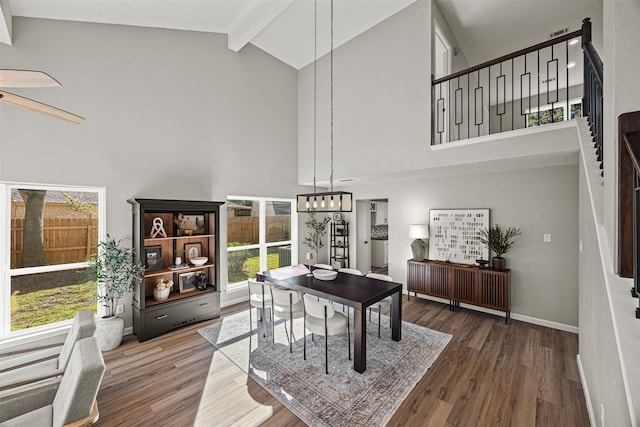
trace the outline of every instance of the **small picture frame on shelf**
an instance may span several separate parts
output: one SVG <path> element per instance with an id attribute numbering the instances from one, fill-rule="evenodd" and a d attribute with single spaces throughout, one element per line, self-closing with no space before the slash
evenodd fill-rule
<path id="1" fill-rule="evenodd" d="M 201 242 L 197 242 L 195 243 L 191 243 L 185 244 L 184 249 L 185 262 L 187 263 L 191 263 L 191 259 L 194 258 L 200 257 L 202 253 L 202 244 Z"/>
<path id="2" fill-rule="evenodd" d="M 163 268 L 162 252 L 162 248 L 159 246 L 155 247 L 144 247 L 145 255 L 145 269 L 148 271 L 158 270 Z"/>
<path id="3" fill-rule="evenodd" d="M 333 213 L 333 220 L 336 222 L 340 222 L 342 219 L 342 214 L 340 213 Z"/>
<path id="4" fill-rule="evenodd" d="M 185 215 L 181 213 L 174 216 L 174 222 L 176 226 L 176 235 L 179 236 L 188 235 L 186 236 L 195 235 L 200 235 L 205 233 L 205 215 Z"/>
<path id="5" fill-rule="evenodd" d="M 178 282 L 179 289 L 179 293 L 184 293 L 193 291 L 197 289 L 198 280 L 199 276 L 192 272 L 188 273 L 179 274 L 179 284 Z"/>

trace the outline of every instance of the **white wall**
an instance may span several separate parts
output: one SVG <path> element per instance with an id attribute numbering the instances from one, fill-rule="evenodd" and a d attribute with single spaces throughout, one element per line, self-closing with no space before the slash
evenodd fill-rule
<path id="1" fill-rule="evenodd" d="M 506 159 L 555 153 L 577 152 L 578 148 L 575 130 L 569 130 L 564 134 L 542 139 L 539 135 L 516 135 L 514 140 L 489 140 L 482 145 L 455 151 L 434 153 L 430 144 L 431 102 L 431 3 L 425 0 L 418 1 L 337 49 L 334 54 L 334 172 L 336 183 L 345 178 L 376 177 L 423 170 L 455 164 L 475 164 L 484 160 Z M 313 180 L 313 63 L 299 71 L 298 92 L 299 114 L 298 183 L 310 184 Z M 328 181 L 330 168 L 329 119 L 329 60 L 325 56 L 318 63 L 317 158 L 317 176 L 319 181 Z"/>
<path id="2" fill-rule="evenodd" d="M 586 181 L 583 163 L 581 161 L 579 182 L 580 196 L 579 238 L 581 242 L 582 250 L 579 256 L 579 323 L 580 327 L 579 342 L 580 365 L 583 378 L 583 390 L 596 425 L 600 425 L 600 417 L 604 417 L 606 426 L 628 426 L 632 425 L 623 377 L 623 370 L 616 336 L 617 332 L 609 302 L 611 297 L 605 278 L 605 274 L 611 277 L 612 273 L 605 273 L 603 266 L 611 263 L 602 262 L 597 233 L 597 225 L 594 219 Z M 634 313 L 629 306 L 626 315 L 630 317 Z M 627 298 L 630 303 L 631 299 L 627 293 Z"/>
<path id="3" fill-rule="evenodd" d="M 297 71 L 250 45 L 237 54 L 228 50 L 226 36 L 193 32 L 18 18 L 14 18 L 14 46 L 0 45 L 0 67 L 44 70 L 62 82 L 61 88 L 14 90 L 19 94 L 74 112 L 87 118 L 83 124 L 75 125 L 51 117 L 2 104 L 0 108 L 0 180 L 7 181 L 96 186 L 107 187 L 107 231 L 114 237 L 131 236 L 131 208 L 126 199 L 137 197 L 179 199 L 225 200 L 228 195 L 294 197 L 297 192 Z M 221 224 L 223 249 L 226 241 L 226 217 L 223 213 Z M 131 324 L 131 308 L 126 304 L 126 326 Z M 226 271 L 223 267 L 221 274 L 222 285 L 226 285 Z M 226 253 L 222 251 L 221 265 L 226 267 Z M 277 170 L 269 172 L 272 165 L 277 165 Z"/>
<path id="4" fill-rule="evenodd" d="M 356 200 L 387 198 L 389 202 L 389 275 L 406 285 L 406 261 L 412 257 L 408 235 L 409 224 L 428 223 L 429 209 L 490 208 L 490 224 L 518 227 L 523 232 L 506 257 L 508 266 L 512 271 L 512 310 L 514 314 L 533 318 L 571 330 L 578 326 L 578 225 L 578 169 L 576 165 L 570 165 L 513 171 L 454 176 L 351 187 Z M 552 243 L 542 243 L 545 232 L 552 235 Z"/>

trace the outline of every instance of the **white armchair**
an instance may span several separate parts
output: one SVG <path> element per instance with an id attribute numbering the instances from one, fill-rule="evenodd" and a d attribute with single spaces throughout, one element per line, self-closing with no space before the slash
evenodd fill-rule
<path id="1" fill-rule="evenodd" d="M 105 371 L 105 365 L 96 337 L 81 339 L 75 344 L 69 360 L 69 365 L 63 375 L 57 390 L 53 391 L 47 384 L 48 379 L 40 383 L 33 383 L 0 392 L 0 427 L 17 426 L 37 426 L 41 427 L 71 425 L 76 425 L 82 419 L 82 425 L 87 425 L 96 421 L 98 416 L 97 411 L 96 397 Z"/>
<path id="2" fill-rule="evenodd" d="M 52 350 L 40 349 L 3 359 L 0 369 L 0 391 L 28 383 L 62 375 L 66 368 L 75 343 L 79 340 L 93 336 L 95 331 L 95 313 L 90 310 L 80 310 L 76 315 L 63 345 L 59 350 L 58 354 L 53 353 Z"/>

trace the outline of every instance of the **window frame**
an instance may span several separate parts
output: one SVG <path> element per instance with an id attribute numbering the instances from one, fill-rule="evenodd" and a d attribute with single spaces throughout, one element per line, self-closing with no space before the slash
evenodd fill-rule
<path id="1" fill-rule="evenodd" d="M 0 317 L 2 324 L 0 331 L 0 340 L 17 338 L 41 334 L 51 331 L 57 331 L 71 323 L 73 319 L 37 326 L 16 331 L 11 331 L 11 277 L 40 273 L 69 270 L 88 267 L 88 261 L 72 263 L 11 269 L 11 193 L 12 189 L 37 189 L 49 191 L 78 192 L 95 192 L 98 196 L 98 232 L 97 236 L 98 242 L 105 240 L 106 234 L 106 187 L 96 187 L 48 184 L 41 184 L 0 181 L 0 237 L 0 250 L 5 255 L 0 257 Z M 102 316 L 107 313 L 102 305 L 98 304 L 98 316 Z"/>
<path id="2" fill-rule="evenodd" d="M 525 127 L 530 128 L 540 126 L 540 125 L 529 126 L 528 117 L 531 114 L 535 114 L 540 113 L 544 111 L 548 111 L 557 108 L 563 108 L 563 121 L 574 120 L 570 118 L 571 112 L 571 106 L 578 104 L 582 104 L 582 98 L 569 99 L 569 111 L 567 111 L 567 105 L 566 101 L 561 101 L 554 103 L 555 107 L 553 109 L 551 104 L 547 104 L 539 106 L 539 108 L 531 108 L 525 109 Z M 559 121 L 554 123 L 560 123 Z M 582 117 L 582 110 L 581 115 Z"/>
<path id="3" fill-rule="evenodd" d="M 250 200 L 259 203 L 259 240 L 257 244 L 228 247 L 228 215 L 224 215 L 226 222 L 225 243 L 226 249 L 226 253 L 243 250 L 258 249 L 259 255 L 259 270 L 264 272 L 267 268 L 267 256 L 268 248 L 276 246 L 282 246 L 287 244 L 291 246 L 291 261 L 293 266 L 298 263 L 298 216 L 296 212 L 296 199 L 271 197 L 245 196 L 227 195 L 227 202 L 234 200 Z M 291 225 L 290 240 L 266 243 L 266 202 L 288 202 L 291 206 Z M 228 261 L 225 266 L 226 276 L 225 280 L 227 292 L 233 292 L 247 289 L 248 285 L 247 279 L 237 282 L 229 283 L 228 278 Z"/>

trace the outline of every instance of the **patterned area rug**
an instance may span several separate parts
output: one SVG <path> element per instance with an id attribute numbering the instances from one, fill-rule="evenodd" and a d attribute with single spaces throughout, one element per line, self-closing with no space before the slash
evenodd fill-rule
<path id="1" fill-rule="evenodd" d="M 450 340 L 451 335 L 408 323 L 402 322 L 402 338 L 400 342 L 392 341 L 388 316 L 382 315 L 381 339 L 377 337 L 377 315 L 374 310 L 372 321 L 367 323 L 367 369 L 362 375 L 353 370 L 353 361 L 348 360 L 346 335 L 329 337 L 329 375 L 325 374 L 324 363 L 324 338 L 316 336 L 314 341 L 307 334 L 307 361 L 303 360 L 303 319 L 294 319 L 294 334 L 293 353 L 289 353 L 289 346 L 283 320 L 277 320 L 275 326 L 275 343 L 272 343 L 271 324 L 268 315 L 266 321 L 257 324 L 255 309 L 253 313 L 253 324 L 250 331 L 248 309 L 224 317 L 217 325 L 198 330 L 203 337 L 307 424 L 311 426 L 381 426 L 386 424 L 400 404 L 426 372 Z M 336 310 L 341 310 L 342 306 L 336 306 Z"/>

